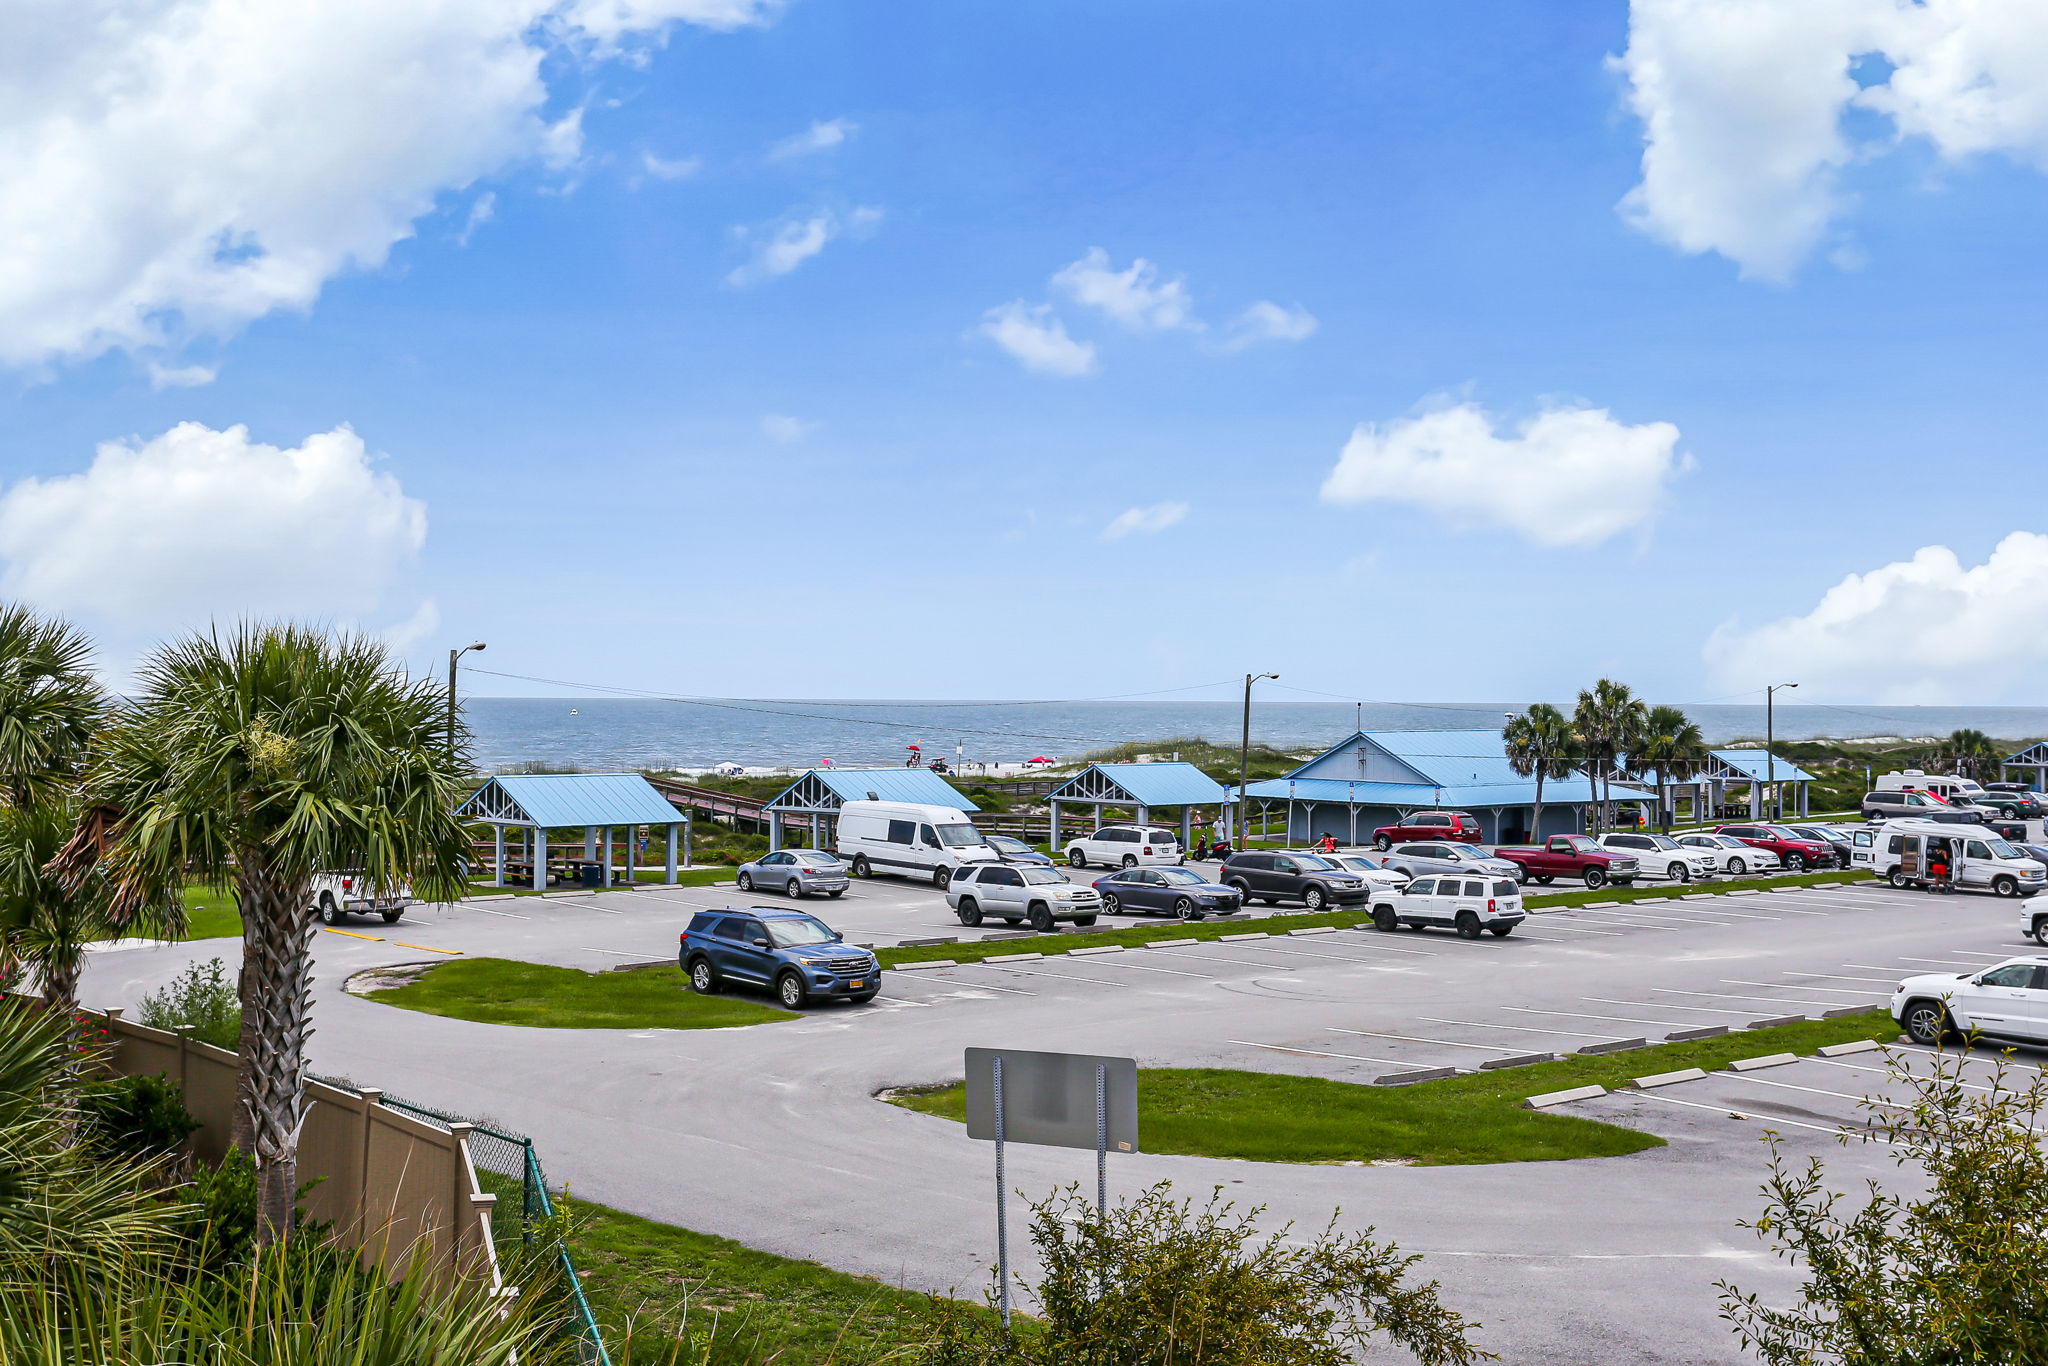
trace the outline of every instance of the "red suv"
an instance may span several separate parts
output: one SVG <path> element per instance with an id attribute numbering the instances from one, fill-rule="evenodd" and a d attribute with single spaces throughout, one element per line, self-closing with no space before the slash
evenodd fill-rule
<path id="1" fill-rule="evenodd" d="M 1837 861 L 1837 850 L 1830 844 L 1802 837 L 1784 826 L 1771 824 L 1733 824 L 1719 827 L 1714 833 L 1733 837 L 1751 846 L 1767 850 L 1778 855 L 1787 869 L 1794 872 L 1805 871 L 1808 867 L 1823 868 L 1834 866 Z"/>
<path id="2" fill-rule="evenodd" d="M 1479 821 L 1469 813 L 1457 811 L 1433 811 L 1410 814 L 1399 824 L 1375 829 L 1373 841 L 1374 847 L 1383 852 L 1397 843 L 1431 840 L 1459 843 L 1480 843 L 1483 837 Z"/>

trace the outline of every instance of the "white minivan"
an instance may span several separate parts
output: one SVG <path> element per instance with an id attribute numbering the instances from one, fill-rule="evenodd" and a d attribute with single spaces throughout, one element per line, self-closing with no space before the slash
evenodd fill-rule
<path id="1" fill-rule="evenodd" d="M 1958 889 L 1988 890 L 2003 896 L 2034 895 L 2048 887 L 2048 869 L 1984 827 L 1899 818 L 1852 834 L 1852 865 L 1889 880 L 1894 887 L 1925 886 L 1929 882 L 1927 866 L 1938 841 L 1947 841 L 1952 883 Z"/>
<path id="2" fill-rule="evenodd" d="M 947 887 L 955 870 L 971 864 L 1002 861 L 999 854 L 961 810 L 935 805 L 868 800 L 844 802 L 837 816 L 836 852 L 851 862 L 851 871 L 857 878 L 885 874 L 927 879 L 940 889 Z"/>

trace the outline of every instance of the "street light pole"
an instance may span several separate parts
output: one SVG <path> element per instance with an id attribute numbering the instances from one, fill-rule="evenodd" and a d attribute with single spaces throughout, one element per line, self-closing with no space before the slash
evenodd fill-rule
<path id="1" fill-rule="evenodd" d="M 1767 790 L 1771 793 L 1772 820 L 1782 820 L 1782 803 L 1775 785 L 1774 726 L 1774 694 L 1776 690 L 1799 687 L 1796 682 L 1767 686 L 1767 733 L 1766 742 L 1767 764 Z"/>
<path id="2" fill-rule="evenodd" d="M 446 709 L 446 742 L 450 758 L 454 758 L 456 751 L 457 679 L 459 658 L 465 653 L 487 649 L 484 642 L 475 642 L 467 646 L 449 651 Z"/>
<path id="3" fill-rule="evenodd" d="M 1263 679 L 1278 680 L 1279 674 L 1270 672 L 1258 674 L 1246 674 L 1244 683 L 1241 740 L 1238 815 L 1239 832 L 1238 845 L 1240 851 L 1249 845 L 1249 827 L 1248 820 L 1249 804 L 1247 795 L 1250 728 L 1250 715 L 1252 688 L 1254 682 Z"/>

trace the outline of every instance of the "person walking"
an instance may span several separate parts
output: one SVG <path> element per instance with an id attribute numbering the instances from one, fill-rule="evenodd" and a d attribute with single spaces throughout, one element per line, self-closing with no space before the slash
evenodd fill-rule
<path id="1" fill-rule="evenodd" d="M 1953 892 L 1951 846 L 1947 838 L 1930 841 L 1928 867 L 1930 892 L 1949 894 Z"/>

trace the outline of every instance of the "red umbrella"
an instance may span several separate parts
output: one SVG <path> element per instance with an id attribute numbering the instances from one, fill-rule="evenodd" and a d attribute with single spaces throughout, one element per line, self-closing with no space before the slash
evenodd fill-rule
<path id="1" fill-rule="evenodd" d="M 1041 755 L 1034 758 L 1028 762 L 1037 763 L 1051 763 L 1052 761 L 1046 756 Z"/>
<path id="2" fill-rule="evenodd" d="M 921 750 L 921 745 L 913 743 L 906 746 L 906 750 L 916 751 Z"/>

